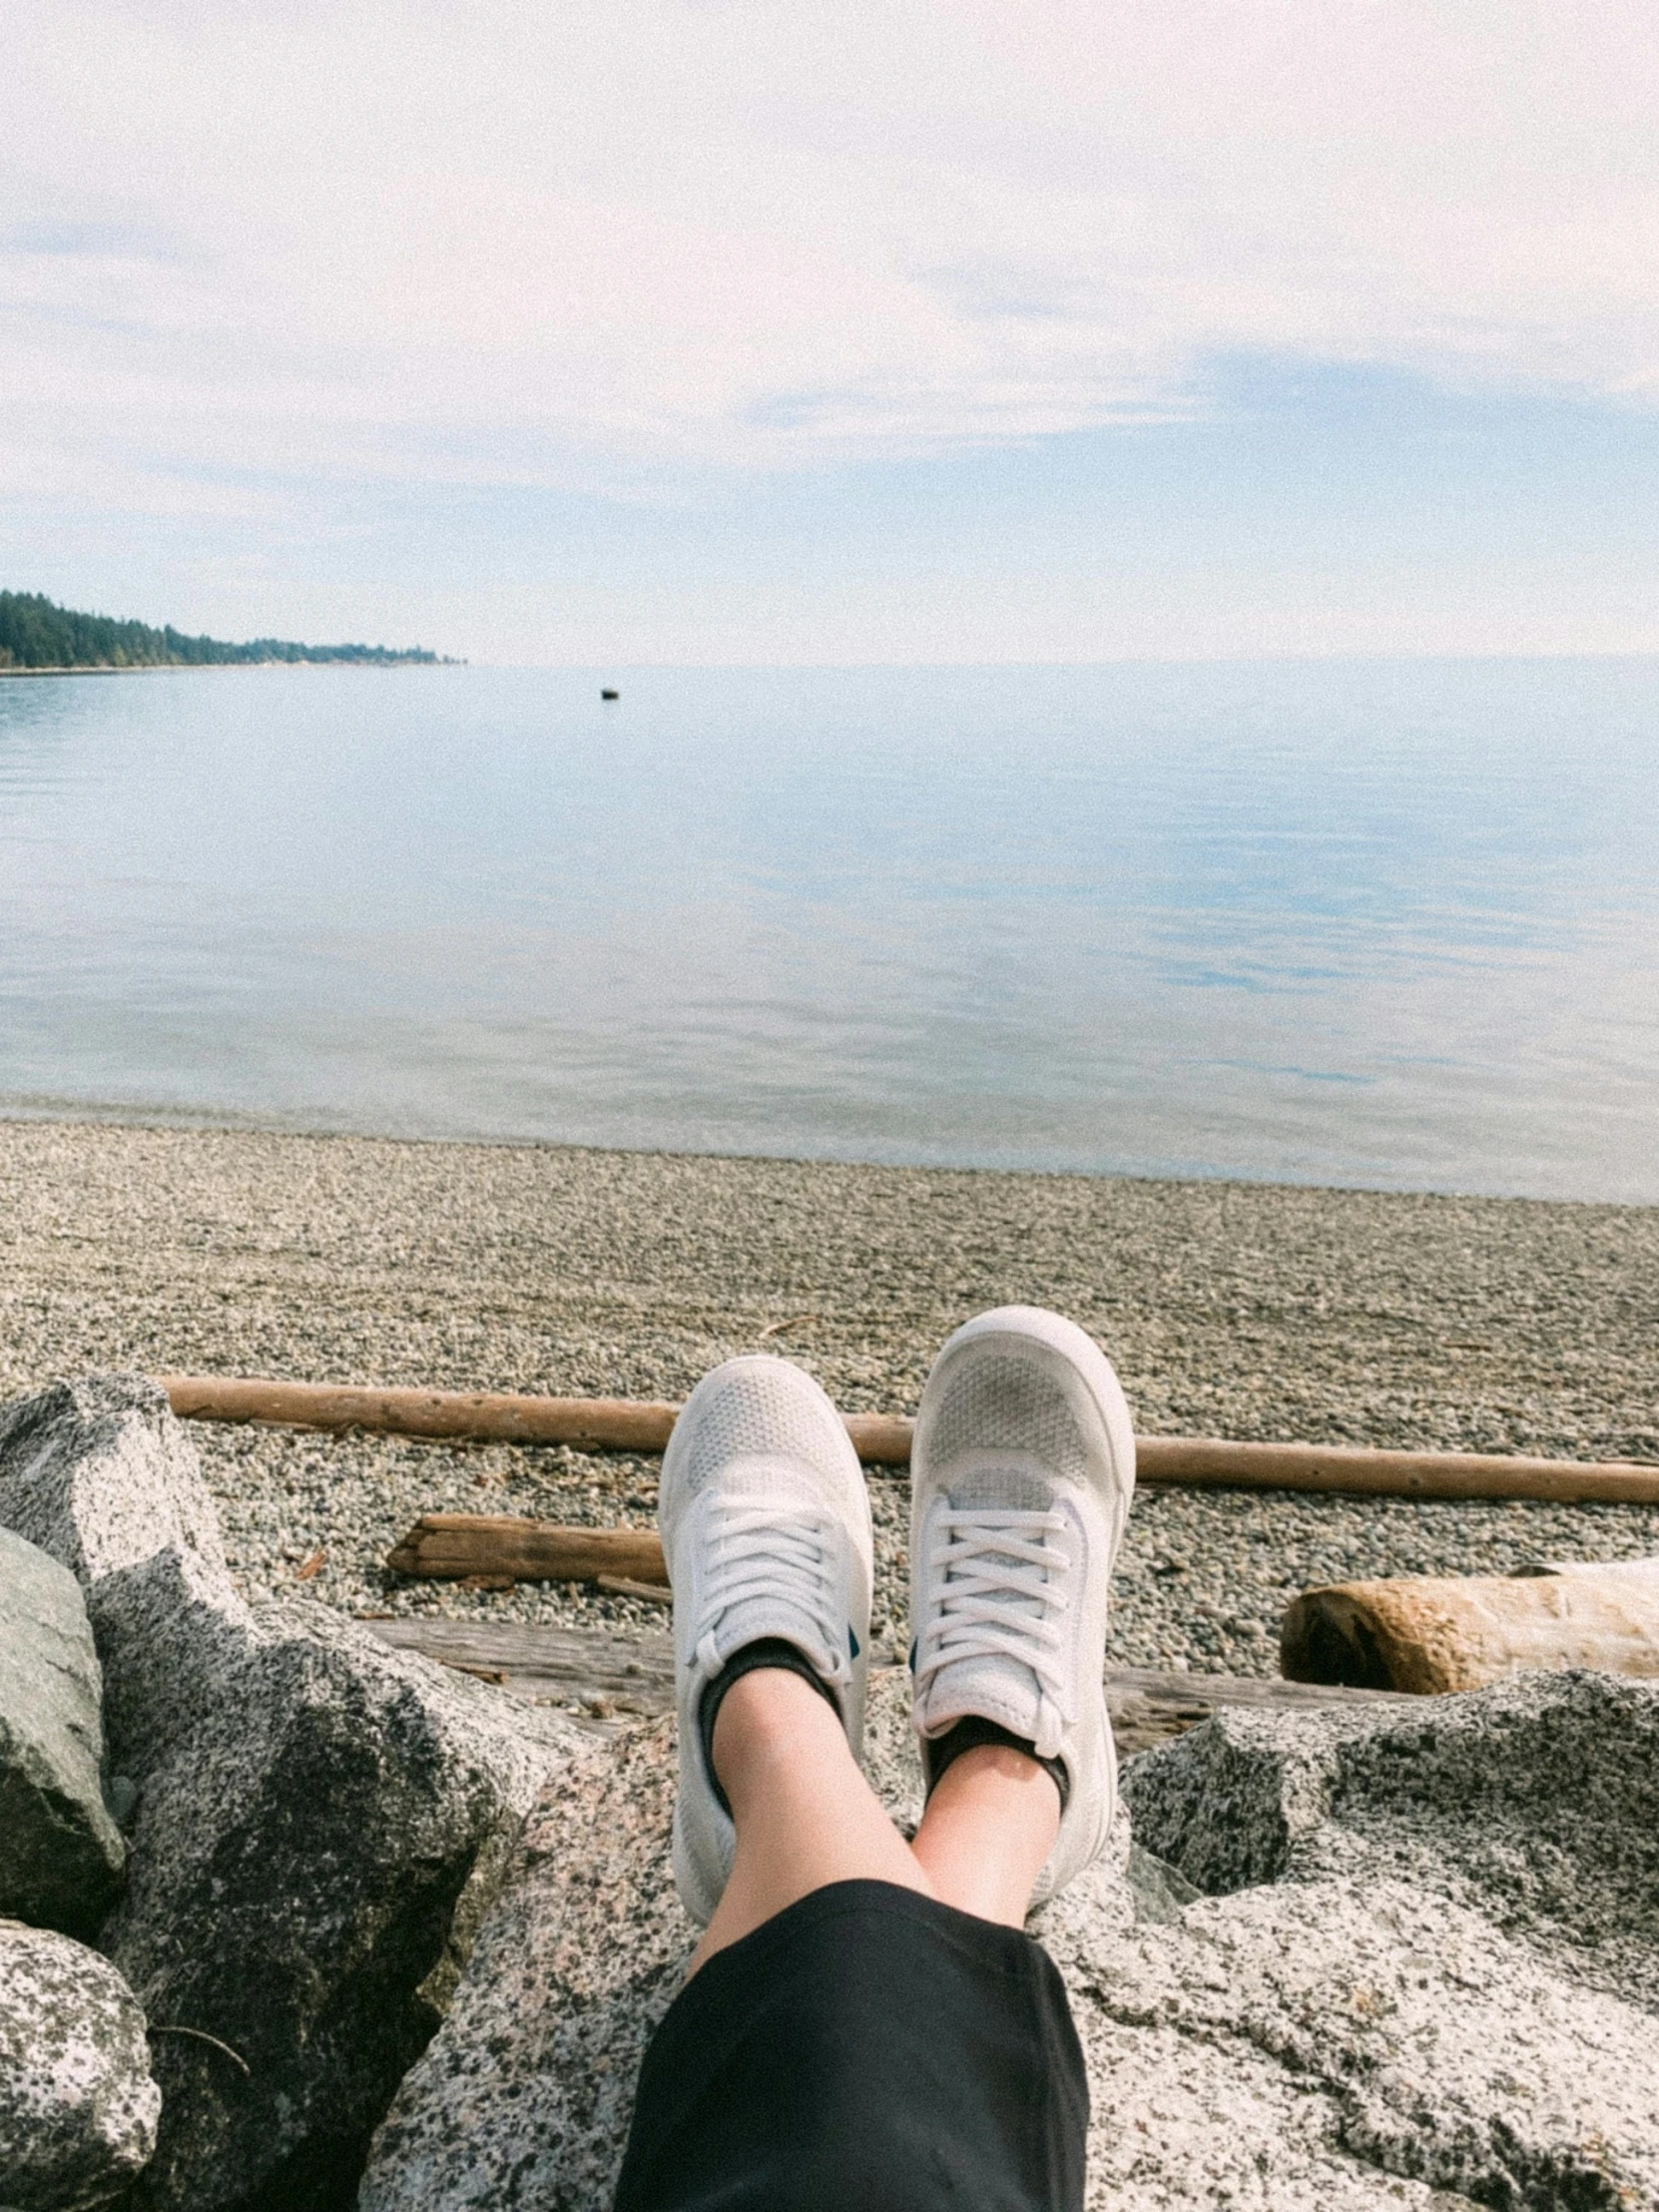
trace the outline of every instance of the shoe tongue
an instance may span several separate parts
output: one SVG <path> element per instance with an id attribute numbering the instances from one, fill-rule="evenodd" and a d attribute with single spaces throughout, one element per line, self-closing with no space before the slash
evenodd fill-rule
<path id="1" fill-rule="evenodd" d="M 1045 1511 L 1051 1502 L 1051 1485 L 1033 1473 L 1005 1465 L 985 1464 L 969 1469 L 949 1484 L 947 1495 L 952 1509 L 973 1511 L 982 1510 Z"/>
<path id="2" fill-rule="evenodd" d="M 715 1637 L 723 1663 L 748 1644 L 776 1638 L 796 1646 L 820 1673 L 832 1672 L 840 1655 L 826 1649 L 822 1629 L 797 1606 L 770 1594 L 742 1600 L 723 1615 Z"/>
<path id="3" fill-rule="evenodd" d="M 1030 1669 L 1002 1653 L 958 1660 L 940 1669 L 928 1686 L 921 1720 L 926 1733 L 934 1736 L 957 1720 L 971 1716 L 996 1720 L 1020 1736 L 1034 1741 L 1038 1732 L 1039 1688 Z"/>
<path id="4" fill-rule="evenodd" d="M 951 1485 L 948 1495 L 953 1510 L 992 1516 L 999 1512 L 1042 1512 L 1052 1503 L 1050 1486 L 1039 1477 L 1017 1469 L 988 1467 L 972 1470 Z M 1039 1596 L 1006 1589 L 997 1594 L 997 1609 L 1033 1614 L 1043 1610 Z M 984 1550 L 966 1564 L 965 1571 L 970 1576 L 997 1566 L 995 1551 Z M 1007 1562 L 1012 1574 L 1034 1578 L 1037 1572 L 1029 1563 L 1010 1556 Z M 1035 1531 L 1007 1531 L 1010 1543 L 1040 1540 Z M 994 1545 L 1000 1531 L 988 1527 L 984 1532 L 987 1545 Z"/>

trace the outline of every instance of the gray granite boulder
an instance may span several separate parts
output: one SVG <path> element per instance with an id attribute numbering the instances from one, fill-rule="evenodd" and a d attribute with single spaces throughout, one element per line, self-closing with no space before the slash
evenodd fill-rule
<path id="1" fill-rule="evenodd" d="M 123 2198 L 147 2163 L 155 2147 L 161 2093 L 150 2072 L 145 2016 L 127 1983 L 105 1958 L 59 1934 L 0 1919 L 0 2202 L 8 2212 L 87 2212 Z"/>
<path id="2" fill-rule="evenodd" d="M 364 2212 L 413 2212 L 413 2207 L 490 2212 L 610 2205 L 644 2045 L 679 1984 L 695 1934 L 678 1904 L 665 1850 L 674 1792 L 673 1720 L 661 1720 L 586 1747 L 530 1817 L 512 1882 L 483 1927 L 447 2022 L 408 2076 L 374 2140 L 359 2200 Z"/>
<path id="3" fill-rule="evenodd" d="M 1476 1913 L 1568 1970 L 1659 2012 L 1659 1685 L 1608 1674 L 1569 1670 L 1516 1677 L 1477 1693 L 1429 1699 L 1377 1716 L 1321 1715 L 1290 1725 L 1264 1715 L 1230 1711 L 1196 1734 L 1137 1759 L 1125 1772 L 1125 1795 L 1140 1839 L 1202 1891 L 1223 1895 L 1257 1884 L 1345 1877 L 1397 1880 Z"/>
<path id="4" fill-rule="evenodd" d="M 1226 1716 L 1125 1770 L 1138 1841 L 1121 1825 L 1108 1858 L 1032 1924 L 1065 1975 L 1091 2073 L 1090 2212 L 1167 2212 L 1222 2205 L 1244 2212 L 1348 2212 L 1466 2207 L 1659 2212 L 1659 2036 L 1655 2030 L 1652 1853 L 1659 1768 L 1652 1755 L 1659 1689 L 1598 1678 L 1535 1677 L 1385 1717 Z M 639 2057 L 675 1986 L 692 1937 L 667 1878 L 673 1723 L 659 1721 L 585 1754 L 579 1776 L 533 1814 L 516 1878 L 486 1924 L 448 2020 L 408 2076 L 374 2142 L 359 2201 L 363 2212 L 602 2212 L 611 2199 Z M 914 1818 L 919 1788 L 904 1729 L 904 1678 L 894 1670 L 871 1684 L 871 1776 L 899 1818 Z"/>
<path id="5" fill-rule="evenodd" d="M 675 1787 L 675 1723 L 668 1718 L 625 1730 L 610 1743 L 587 1743 L 531 1814 L 509 1884 L 483 1928 L 445 2025 L 406 2079 L 373 2143 L 359 2201 L 363 2212 L 510 2212 L 609 2207 L 626 2136 L 637 2073 L 648 2037 L 678 1988 L 697 1934 L 678 1902 L 667 1855 Z M 912 1826 L 921 1809 L 921 1778 L 898 1669 L 874 1676 L 865 1730 L 868 1768 L 894 1816 Z"/>
<path id="6" fill-rule="evenodd" d="M 138 1787 L 127 1892 L 98 1936 L 157 2024 L 155 2067 L 166 2097 L 157 2152 L 132 2200 L 136 2212 L 323 2212 L 350 2203 L 368 2137 L 402 2075 L 438 2024 L 481 1913 L 498 1885 L 528 1809 L 573 1742 L 573 1731 L 468 1678 L 391 1649 L 323 1606 L 297 1601 L 249 1609 L 232 1584 L 193 1448 L 159 1390 L 140 1378 L 103 1377 L 57 1386 L 0 1410 L 0 1519 L 53 1552 L 80 1576 L 103 1663 L 111 1760 Z"/>
<path id="7" fill-rule="evenodd" d="M 1231 1712 L 1129 1766 L 1124 1789 L 1138 1839 L 1210 1896 L 1188 1907 L 1162 1941 L 1142 1935 L 1115 1949 L 1110 1978 L 1093 1971 L 1093 2003 L 1081 2012 L 1105 2117 L 1109 2095 L 1122 2123 L 1102 2130 L 1106 2172 L 1138 2106 L 1133 2051 L 1149 2033 L 1271 2062 L 1277 2081 L 1317 2086 L 1326 2153 L 1436 2190 L 1496 2207 L 1659 2207 L 1659 1687 L 1579 1672 L 1525 1676 L 1476 1693 L 1359 1715 L 1272 1717 Z M 1090 1932 L 1062 1900 L 1048 1939 L 1074 1980 L 1089 1970 Z"/>
<path id="8" fill-rule="evenodd" d="M 200 1701 L 194 1688 L 215 1647 L 231 1650 L 245 1634 L 249 1615 L 231 1580 L 213 1504 L 192 1445 L 159 1386 L 142 1376 L 100 1375 L 63 1382 L 0 1406 L 0 1524 L 26 1537 L 71 1571 L 82 1588 L 104 1672 L 104 1727 L 113 1763 L 137 1783 L 191 1721 Z"/>
<path id="9" fill-rule="evenodd" d="M 80 1935 L 95 1932 L 119 1889 L 126 1853 L 122 1837 L 105 1804 L 102 1781 L 101 1672 L 83 1599 L 74 1575 L 44 1552 L 8 1530 L 0 1529 L 0 1915 Z"/>

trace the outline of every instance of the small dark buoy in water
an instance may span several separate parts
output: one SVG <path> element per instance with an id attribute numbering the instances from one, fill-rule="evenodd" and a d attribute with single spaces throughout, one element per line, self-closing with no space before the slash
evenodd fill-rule
<path id="1" fill-rule="evenodd" d="M 602 689 L 601 694 L 602 701 L 617 701 L 620 693 L 614 689 Z"/>

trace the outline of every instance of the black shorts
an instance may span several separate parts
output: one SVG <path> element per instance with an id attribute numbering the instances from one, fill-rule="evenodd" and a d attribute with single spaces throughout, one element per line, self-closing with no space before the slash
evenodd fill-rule
<path id="1" fill-rule="evenodd" d="M 615 2212 L 1080 2212 L 1089 2099 L 1083 2058 L 1057 1969 L 1031 1937 L 884 1883 L 853 1880 L 815 1892 L 711 1959 L 672 2003 L 645 2056 Z"/>

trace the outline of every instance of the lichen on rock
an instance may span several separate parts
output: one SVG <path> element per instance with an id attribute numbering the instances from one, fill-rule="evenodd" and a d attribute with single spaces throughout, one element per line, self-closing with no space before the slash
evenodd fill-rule
<path id="1" fill-rule="evenodd" d="M 122 2199 L 153 2154 L 162 2094 L 151 2073 L 144 2014 L 122 1976 L 99 1954 L 59 1934 L 0 1919 L 0 2197 L 9 2212 L 91 2212 Z"/>

